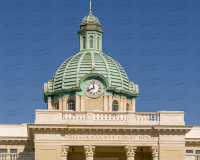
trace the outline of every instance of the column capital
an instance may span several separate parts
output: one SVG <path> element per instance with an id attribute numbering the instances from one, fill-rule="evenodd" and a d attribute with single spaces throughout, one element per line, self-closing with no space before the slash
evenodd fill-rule
<path id="1" fill-rule="evenodd" d="M 152 153 L 152 157 L 158 157 L 159 149 L 158 151 L 158 146 L 153 146 L 151 147 L 150 148 L 150 149 Z"/>
<path id="2" fill-rule="evenodd" d="M 136 153 L 137 146 L 125 146 L 124 148 L 126 152 L 126 156 L 129 157 L 134 157 Z"/>
<path id="3" fill-rule="evenodd" d="M 88 157 L 93 157 L 94 155 L 95 150 L 95 146 L 84 146 L 85 156 Z"/>
<path id="4" fill-rule="evenodd" d="M 61 157 L 67 157 L 68 152 L 69 150 L 69 146 L 63 145 L 61 146 L 62 150 L 61 153 Z"/>

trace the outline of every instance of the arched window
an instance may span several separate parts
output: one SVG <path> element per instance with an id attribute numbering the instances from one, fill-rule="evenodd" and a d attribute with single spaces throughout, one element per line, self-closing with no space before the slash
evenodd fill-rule
<path id="1" fill-rule="evenodd" d="M 75 102 L 72 100 L 71 99 L 68 103 L 68 110 L 72 110 L 75 111 Z"/>
<path id="2" fill-rule="evenodd" d="M 127 102 L 126 107 L 126 111 L 129 111 L 129 104 Z"/>
<path id="3" fill-rule="evenodd" d="M 115 99 L 112 104 L 112 111 L 118 111 L 118 103 Z"/>
<path id="4" fill-rule="evenodd" d="M 90 36 L 90 48 L 93 48 L 93 36 Z"/>
<path id="5" fill-rule="evenodd" d="M 55 103 L 55 110 L 59 110 L 59 103 Z"/>
<path id="6" fill-rule="evenodd" d="M 100 38 L 98 36 L 97 41 L 97 49 L 99 49 L 99 44 Z"/>
<path id="7" fill-rule="evenodd" d="M 85 40 L 85 36 L 83 36 L 83 49 L 86 49 L 85 45 L 86 46 Z"/>

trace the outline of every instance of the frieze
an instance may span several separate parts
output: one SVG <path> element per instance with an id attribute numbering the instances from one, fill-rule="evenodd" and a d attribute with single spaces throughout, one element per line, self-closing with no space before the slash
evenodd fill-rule
<path id="1" fill-rule="evenodd" d="M 94 135 L 78 134 L 66 134 L 65 137 L 66 140 L 136 140 L 153 141 L 158 141 L 158 136 L 154 135 Z"/>

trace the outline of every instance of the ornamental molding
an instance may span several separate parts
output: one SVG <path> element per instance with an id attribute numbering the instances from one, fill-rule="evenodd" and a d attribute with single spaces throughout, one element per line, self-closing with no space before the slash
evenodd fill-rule
<path id="1" fill-rule="evenodd" d="M 94 155 L 95 150 L 95 146 L 84 146 L 85 156 L 88 157 L 93 157 Z"/>
<path id="2" fill-rule="evenodd" d="M 60 147 L 62 148 L 61 155 L 63 157 L 67 157 L 68 152 L 69 150 L 69 146 L 63 145 Z"/>
<path id="3" fill-rule="evenodd" d="M 135 146 L 125 146 L 124 148 L 126 152 L 126 156 L 129 157 L 134 157 L 135 156 L 137 147 Z"/>
<path id="4" fill-rule="evenodd" d="M 158 157 L 159 152 L 158 147 L 159 146 L 153 146 L 151 147 L 150 148 L 150 149 L 152 153 L 152 157 Z"/>

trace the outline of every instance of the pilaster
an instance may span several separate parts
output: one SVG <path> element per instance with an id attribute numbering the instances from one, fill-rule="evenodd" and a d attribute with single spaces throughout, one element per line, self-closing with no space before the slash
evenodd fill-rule
<path id="1" fill-rule="evenodd" d="M 76 99 L 75 103 L 76 107 L 75 109 L 76 111 L 80 111 L 80 104 L 79 106 L 80 102 L 80 96 L 79 95 L 75 95 L 75 99 Z"/>
<path id="2" fill-rule="evenodd" d="M 126 111 L 126 99 L 124 99 L 124 109 L 122 110 Z"/>
<path id="3" fill-rule="evenodd" d="M 61 147 L 62 151 L 61 152 L 61 160 L 67 160 L 68 150 L 69 152 L 69 146 L 63 145 Z"/>
<path id="4" fill-rule="evenodd" d="M 63 111 L 66 110 L 67 110 L 66 107 L 66 97 L 64 97 L 62 98 L 63 106 Z"/>
<path id="5" fill-rule="evenodd" d="M 48 100 L 48 110 L 52 110 L 52 100 Z"/>
<path id="6" fill-rule="evenodd" d="M 104 111 L 108 111 L 108 104 L 107 101 L 108 103 L 107 95 L 104 95 Z"/>
<path id="7" fill-rule="evenodd" d="M 84 95 L 81 95 L 81 111 L 84 111 Z"/>
<path id="8" fill-rule="evenodd" d="M 120 98 L 120 109 L 122 112 L 124 107 L 123 106 L 124 102 L 123 104 L 123 98 Z"/>
<path id="9" fill-rule="evenodd" d="M 112 111 L 112 95 L 109 95 L 109 111 Z"/>
<path id="10" fill-rule="evenodd" d="M 132 111 L 135 112 L 135 101 L 132 101 Z"/>
<path id="11" fill-rule="evenodd" d="M 85 156 L 86 156 L 86 160 L 93 160 L 95 150 L 95 146 L 84 146 Z"/>
<path id="12" fill-rule="evenodd" d="M 59 98 L 59 110 L 62 110 L 63 106 L 62 105 L 62 98 Z"/>

